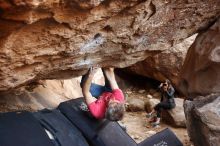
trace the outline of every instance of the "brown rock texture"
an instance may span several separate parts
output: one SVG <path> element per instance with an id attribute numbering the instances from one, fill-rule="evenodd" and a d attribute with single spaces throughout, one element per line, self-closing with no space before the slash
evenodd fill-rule
<path id="1" fill-rule="evenodd" d="M 135 98 L 129 98 L 131 99 L 127 100 L 126 111 L 133 112 L 141 111 L 145 111 L 145 103 L 143 99 Z"/>
<path id="2" fill-rule="evenodd" d="M 144 76 L 158 80 L 164 83 L 165 79 L 169 79 L 172 82 L 175 87 L 177 87 L 180 72 L 182 67 L 188 50 L 191 45 L 195 39 L 196 35 L 196 34 L 192 36 L 177 44 L 169 49 L 155 55 L 150 56 L 146 59 L 143 61 L 137 63 L 125 69 L 128 72 Z"/>
<path id="3" fill-rule="evenodd" d="M 202 33 L 199 34 L 194 43 L 189 50 L 182 70 L 181 72 L 180 85 L 179 85 L 182 92 L 188 97 L 193 97 L 197 95 L 205 95 L 213 93 L 220 92 L 220 20 L 218 20 L 215 24 L 206 31 Z"/>
<path id="4" fill-rule="evenodd" d="M 125 67 L 135 63 L 155 54 L 168 49 L 180 41 L 190 36 L 200 30 L 206 28 L 217 19 L 220 13 L 220 0 L 208 0 L 204 1 L 198 0 L 188 1 L 178 0 L 174 1 L 168 0 L 87 0 L 83 1 L 69 0 L 2 0 L 0 3 L 0 82 L 0 91 L 4 91 L 24 85 L 36 80 L 43 79 L 67 78 L 77 76 L 82 74 L 90 67 L 94 65 L 104 66 Z"/>
<path id="5" fill-rule="evenodd" d="M 184 100 L 180 98 L 175 98 L 176 107 L 174 109 L 168 110 L 163 110 L 162 115 L 162 119 L 168 123 L 175 127 L 186 127 L 186 120 L 184 112 L 183 104 Z"/>
<path id="6" fill-rule="evenodd" d="M 56 108 L 59 104 L 59 103 L 75 98 L 82 97 L 82 94 L 80 86 L 80 77 L 79 77 L 67 80 L 48 80 L 30 84 L 26 86 L 24 86 L 9 93 L 1 93 L 0 96 L 0 112 L 5 112 L 23 110 L 29 110 L 33 111 L 40 110 L 45 108 L 52 109 Z"/>
<path id="7" fill-rule="evenodd" d="M 10 92 L 5 92 L 7 93 L 1 92 L 0 95 L 0 112 L 7 112 L 12 111 L 25 110 L 32 111 L 41 110 L 45 108 L 52 109 L 57 108 L 58 105 L 62 102 L 72 99 L 78 98 L 83 96 L 81 86 L 80 88 L 81 77 L 77 77 L 75 78 L 64 80 L 41 80 L 21 87 L 14 90 Z M 101 69 L 96 72 L 94 79 L 93 77 L 93 83 L 99 84 L 102 85 L 104 84 L 104 78 L 103 78 Z"/>
<path id="8" fill-rule="evenodd" d="M 184 104 L 185 113 L 186 117 L 186 122 L 188 133 L 195 146 L 219 146 L 220 142 L 220 94 L 212 94 L 210 95 L 201 97 L 196 97 L 194 101 L 186 101 Z"/>
<path id="9" fill-rule="evenodd" d="M 158 99 L 153 98 L 146 100 L 145 105 L 145 109 L 149 114 L 151 112 L 158 103 L 160 103 L 160 100 Z"/>

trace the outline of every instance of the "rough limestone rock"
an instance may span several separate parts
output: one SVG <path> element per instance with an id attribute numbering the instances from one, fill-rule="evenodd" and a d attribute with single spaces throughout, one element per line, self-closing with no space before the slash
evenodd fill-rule
<path id="1" fill-rule="evenodd" d="M 202 33 L 199 34 L 194 43 L 189 50 L 182 70 L 181 76 L 180 83 L 179 87 L 184 94 L 192 98 L 197 95 L 205 95 L 213 93 L 220 92 L 220 20 L 218 20 L 215 24 L 206 31 Z"/>
<path id="2" fill-rule="evenodd" d="M 180 98 L 175 98 L 176 107 L 174 109 L 168 110 L 164 110 L 162 113 L 162 119 L 166 122 L 170 124 L 175 127 L 186 127 L 186 120 L 184 112 L 183 104 L 184 100 Z"/>
<path id="3" fill-rule="evenodd" d="M 147 99 L 145 102 L 145 109 L 148 113 L 152 111 L 153 109 L 160 101 L 161 100 L 153 98 L 151 99 Z"/>
<path id="4" fill-rule="evenodd" d="M 129 111 L 134 112 L 141 111 L 145 111 L 145 103 L 143 99 L 135 98 L 130 98 L 127 102 L 126 110 Z"/>
<path id="5" fill-rule="evenodd" d="M 161 97 L 161 92 L 155 92 L 153 95 L 154 98 L 160 99 Z"/>
<path id="6" fill-rule="evenodd" d="M 164 82 L 166 80 L 164 79 L 169 79 L 173 84 L 176 88 L 178 81 L 180 72 L 186 56 L 187 52 L 187 51 L 195 39 L 196 35 L 196 34 L 186 39 L 182 42 L 172 47 L 168 50 L 166 50 L 158 54 L 149 57 L 145 60 L 137 63 L 125 69 L 126 71 L 151 78 Z"/>
<path id="7" fill-rule="evenodd" d="M 21 86 L 40 79 L 53 79 L 68 78 L 81 75 L 90 67 L 97 64 L 100 66 L 106 66 L 125 67 L 168 49 L 176 44 L 180 41 L 190 36 L 200 30 L 206 28 L 217 19 L 220 13 L 220 1 L 216 0 L 200 1 L 202 0 L 185 1 L 179 0 L 175 1 L 167 0 L 126 0 L 88 0 L 84 1 L 70 0 L 2 0 L 0 3 L 0 82 L 0 91 L 4 91 Z"/>
<path id="8" fill-rule="evenodd" d="M 60 105 L 58 104 L 67 100 L 78 98 L 83 96 L 81 86 L 80 88 L 81 77 L 77 77 L 75 78 L 64 80 L 41 80 L 19 88 L 14 90 L 9 93 L 8 92 L 4 93 L 0 93 L 0 112 L 4 112 L 22 110 L 32 110 L 30 111 L 40 110 L 46 108 L 53 109 Z M 96 72 L 92 82 L 100 85 L 104 85 L 104 80 L 101 69 Z"/>
<path id="9" fill-rule="evenodd" d="M 187 101 L 184 103 L 184 107 L 186 116 L 186 122 L 188 133 L 195 146 L 219 146 L 220 142 L 220 94 L 213 94 L 203 97 L 198 97 L 193 100 L 195 101 Z"/>
<path id="10" fill-rule="evenodd" d="M 184 106 L 186 117 L 186 123 L 188 132 L 195 146 L 216 146 L 220 144 L 220 104 L 220 99 L 219 94 L 212 94 L 220 92 L 220 20 L 219 20 L 206 31 L 198 35 L 195 41 L 188 51 L 181 73 L 179 88 L 185 96 L 189 99 L 194 99 L 194 101 L 187 101 Z"/>
<path id="11" fill-rule="evenodd" d="M 0 112 L 4 112 L 22 110 L 27 110 L 31 111 L 40 110 L 46 108 L 56 108 L 59 104 L 61 102 L 75 98 L 82 97 L 82 94 L 80 86 L 80 77 L 76 78 L 75 78 L 67 80 L 48 80 L 30 84 L 27 86 L 22 87 L 13 91 L 14 92 L 6 93 L 1 93 L 0 96 L 1 97 L 0 102 Z"/>
<path id="12" fill-rule="evenodd" d="M 149 94 L 146 96 L 148 99 L 152 99 L 153 97 L 153 96 Z"/>

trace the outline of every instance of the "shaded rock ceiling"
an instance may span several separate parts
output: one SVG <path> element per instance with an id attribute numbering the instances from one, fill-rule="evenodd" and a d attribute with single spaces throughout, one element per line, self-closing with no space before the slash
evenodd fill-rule
<path id="1" fill-rule="evenodd" d="M 208 0 L 204 1 L 198 0 L 100 0 L 88 0 L 84 1 L 70 0 L 1 0 L 0 5 L 0 91 L 5 91 L 26 84 L 35 80 L 44 79 L 52 79 L 69 78 L 83 74 L 88 68 L 95 65 L 104 66 L 124 67 L 129 66 L 148 57 L 164 51 L 168 49 L 182 40 L 201 30 L 205 29 L 211 25 L 220 14 L 220 0 Z"/>

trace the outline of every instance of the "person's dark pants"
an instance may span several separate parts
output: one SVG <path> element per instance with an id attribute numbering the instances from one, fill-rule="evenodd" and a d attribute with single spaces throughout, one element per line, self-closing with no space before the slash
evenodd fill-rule
<path id="1" fill-rule="evenodd" d="M 93 83 L 91 83 L 90 89 L 90 93 L 91 93 L 93 97 L 97 98 L 104 92 L 111 92 L 112 90 L 110 86 L 110 84 L 104 72 L 103 73 L 103 69 L 102 71 L 104 76 L 105 81 L 105 85 L 104 86 Z M 89 73 L 90 72 L 86 73 L 84 76 L 83 74 L 80 85 L 82 87 L 85 82 L 87 77 L 88 77 Z"/>
<path id="2" fill-rule="evenodd" d="M 170 103 L 165 102 L 161 102 L 154 107 L 154 108 L 157 112 L 157 117 L 160 118 L 161 116 L 161 111 L 164 110 L 168 110 L 172 108 L 170 104 Z"/>

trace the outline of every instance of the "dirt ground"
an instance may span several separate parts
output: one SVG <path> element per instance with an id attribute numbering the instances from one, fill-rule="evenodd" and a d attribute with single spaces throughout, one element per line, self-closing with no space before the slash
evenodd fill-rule
<path id="1" fill-rule="evenodd" d="M 162 122 L 161 122 L 160 126 L 155 128 L 150 125 L 147 118 L 145 117 L 146 113 L 144 112 L 127 112 L 122 122 L 121 123 L 126 126 L 128 134 L 138 143 L 151 136 L 164 129 L 169 128 L 172 130 L 184 145 L 185 146 L 193 146 L 190 141 L 186 130 L 185 128 L 174 128 Z"/>
<path id="2" fill-rule="evenodd" d="M 155 134 L 167 128 L 170 128 L 180 140 L 183 144 L 185 146 L 193 146 L 193 145 L 189 138 L 186 128 L 176 128 L 163 122 L 163 118 L 160 123 L 159 127 L 152 127 L 150 123 L 148 118 L 146 118 L 146 111 L 140 111 L 138 112 L 126 112 L 125 116 L 121 123 L 126 126 L 127 131 L 130 136 L 138 143 Z M 155 93 L 151 93 L 153 88 L 155 91 L 153 92 L 156 92 L 155 87 L 157 87 L 158 83 L 157 83 L 153 86 L 152 87 L 152 82 L 148 82 L 147 84 L 142 84 L 141 87 L 131 86 L 124 90 L 127 100 L 130 98 L 138 98 L 143 100 L 146 99 L 148 94 L 154 95 L 153 94 Z M 138 85 L 140 85 L 141 82 L 138 82 Z M 142 90 L 141 94 L 140 91 L 140 90 Z"/>

